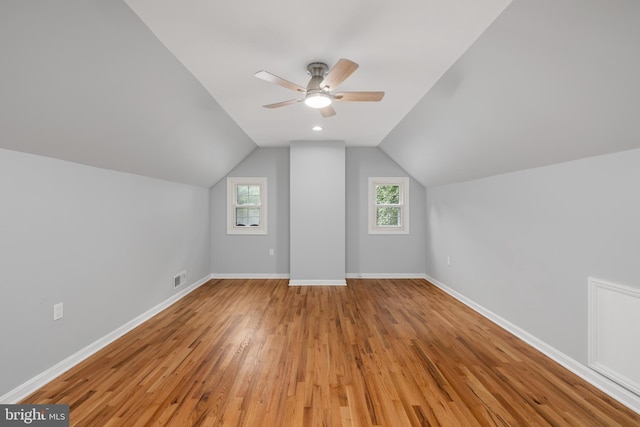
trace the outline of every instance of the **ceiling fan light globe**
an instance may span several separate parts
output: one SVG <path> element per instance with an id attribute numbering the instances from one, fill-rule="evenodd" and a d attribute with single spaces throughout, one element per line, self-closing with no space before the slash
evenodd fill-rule
<path id="1" fill-rule="evenodd" d="M 318 109 L 326 107 L 330 105 L 331 101 L 330 97 L 324 94 L 320 93 L 310 94 L 305 98 L 304 103 L 309 107 Z"/>

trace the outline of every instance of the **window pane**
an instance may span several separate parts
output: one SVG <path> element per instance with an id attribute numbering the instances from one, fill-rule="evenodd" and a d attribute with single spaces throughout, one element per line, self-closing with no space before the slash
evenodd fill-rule
<path id="1" fill-rule="evenodd" d="M 249 194 L 249 186 L 245 185 L 237 185 L 237 193 L 240 197 L 240 195 L 245 196 Z"/>
<path id="2" fill-rule="evenodd" d="M 236 226 L 246 226 L 248 222 L 247 215 L 247 208 L 236 208 Z"/>
<path id="3" fill-rule="evenodd" d="M 260 194 L 260 186 L 258 185 L 249 185 L 248 188 L 248 194 L 251 195 L 255 195 L 259 196 Z"/>
<path id="4" fill-rule="evenodd" d="M 256 208 L 236 207 L 236 226 L 260 226 L 260 208 Z"/>
<path id="5" fill-rule="evenodd" d="M 249 186 L 245 185 L 237 185 L 236 190 L 237 204 L 241 205 L 243 204 L 247 204 L 248 202 Z"/>
<path id="6" fill-rule="evenodd" d="M 400 185 L 376 185 L 376 204 L 399 204 L 399 199 Z"/>
<path id="7" fill-rule="evenodd" d="M 249 226 L 260 226 L 260 209 L 258 208 L 250 208 L 248 209 L 247 210 L 247 218 L 248 222 L 247 222 Z"/>
<path id="8" fill-rule="evenodd" d="M 236 205 L 245 205 L 249 204 L 256 205 L 261 205 L 260 186 L 258 185 L 238 185 L 236 188 Z"/>
<path id="9" fill-rule="evenodd" d="M 381 226 L 400 226 L 400 208 L 396 207 L 378 207 L 376 210 L 376 225 Z"/>

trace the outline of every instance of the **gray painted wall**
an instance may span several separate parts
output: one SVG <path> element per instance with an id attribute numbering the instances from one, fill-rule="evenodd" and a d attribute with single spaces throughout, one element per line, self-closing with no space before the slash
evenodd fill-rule
<path id="1" fill-rule="evenodd" d="M 378 148 L 366 148 L 348 147 L 345 154 L 346 180 L 345 209 L 346 221 L 345 258 L 346 272 L 350 275 L 419 275 L 425 273 L 426 241 L 426 199 L 424 187 L 411 178 L 411 233 L 407 235 L 369 235 L 367 229 L 367 189 L 369 176 L 409 176 L 406 172 Z M 268 236 L 242 236 L 226 234 L 226 178 L 217 183 L 211 190 L 211 270 L 214 275 L 236 277 L 259 276 L 282 276 L 290 274 L 289 259 L 290 236 L 289 232 L 290 188 L 289 173 L 290 165 L 289 148 L 258 148 L 233 170 L 228 176 L 266 176 L 268 180 Z M 326 181 L 327 171 L 322 169 L 318 174 Z M 329 190 L 335 193 L 341 184 L 337 183 Z M 268 256 L 270 248 L 274 249 L 274 256 Z M 318 177 L 308 177 L 316 184 Z M 300 177 L 295 183 L 302 182 Z"/>
<path id="2" fill-rule="evenodd" d="M 226 177 L 211 188 L 211 272 L 217 275 L 241 276 L 256 275 L 268 277 L 276 275 L 289 275 L 289 147 L 278 148 L 258 148 L 227 175 L 241 177 L 267 177 L 267 207 L 268 235 L 227 235 L 226 230 L 227 199 L 226 188 Z M 269 249 L 274 249 L 274 256 L 269 255 Z"/>
<path id="3" fill-rule="evenodd" d="M 0 270 L 2 274 L 0 306 L 0 368 L 0 395 L 4 394 L 175 294 L 173 276 L 183 270 L 187 270 L 187 285 L 209 275 L 209 193 L 207 189 L 106 170 L 23 153 L 0 149 Z M 64 303 L 64 318 L 53 322 L 53 304 Z"/>
<path id="4" fill-rule="evenodd" d="M 346 272 L 345 251 L 345 142 L 296 141 L 291 143 L 290 150 L 290 277 L 291 281 L 324 280 L 332 281 L 339 280 L 344 281 Z"/>
<path id="5" fill-rule="evenodd" d="M 640 182 L 640 149 L 497 176 L 459 184 L 427 189 L 428 244 L 427 251 L 427 274 L 497 314 L 583 364 L 587 364 L 587 276 L 640 288 L 640 220 L 640 194 L 637 187 Z M 453 259 L 449 267 L 446 261 L 448 255 Z"/>
<path id="6" fill-rule="evenodd" d="M 411 177 L 410 183 L 410 234 L 400 235 L 368 235 L 368 177 L 391 177 L 408 176 L 410 175 L 378 148 L 363 148 L 349 147 L 346 151 L 346 264 L 347 272 L 350 276 L 383 274 L 404 276 L 409 275 L 423 275 L 425 271 L 426 241 L 426 203 L 425 188 Z"/>

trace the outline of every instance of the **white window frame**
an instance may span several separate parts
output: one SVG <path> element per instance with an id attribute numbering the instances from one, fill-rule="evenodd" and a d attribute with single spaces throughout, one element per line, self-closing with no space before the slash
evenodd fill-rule
<path id="1" fill-rule="evenodd" d="M 408 177 L 369 177 L 368 184 L 368 234 L 409 234 L 409 191 L 410 181 Z M 400 225 L 396 226 L 381 226 L 377 225 L 376 216 L 377 208 L 383 206 L 396 206 L 400 208 Z M 377 205 L 376 188 L 380 185 L 399 185 L 399 203 L 396 205 Z"/>
<path id="2" fill-rule="evenodd" d="M 246 235 L 263 235 L 267 234 L 267 177 L 227 177 L 227 234 Z M 237 203 L 236 190 L 238 185 L 258 185 L 261 187 L 260 192 L 261 199 L 260 204 L 255 206 L 260 208 L 260 226 L 236 226 L 236 211 Z M 244 206 L 254 206 L 252 205 L 241 205 Z"/>

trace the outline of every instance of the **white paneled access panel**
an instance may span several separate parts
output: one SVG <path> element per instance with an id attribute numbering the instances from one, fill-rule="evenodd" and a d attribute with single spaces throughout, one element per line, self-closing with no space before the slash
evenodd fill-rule
<path id="1" fill-rule="evenodd" d="M 588 316 L 589 348 L 589 366 L 593 369 L 636 394 L 640 395 L 640 289 L 616 284 L 589 277 L 589 312 Z"/>

